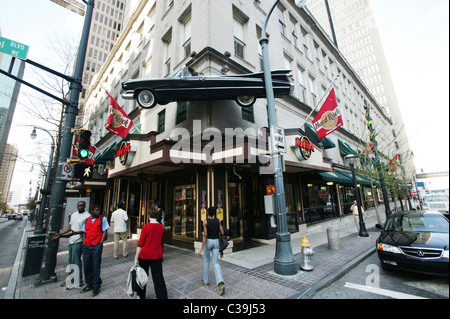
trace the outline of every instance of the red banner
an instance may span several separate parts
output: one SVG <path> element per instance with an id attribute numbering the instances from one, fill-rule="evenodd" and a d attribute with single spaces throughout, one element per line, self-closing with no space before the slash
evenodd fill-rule
<path id="1" fill-rule="evenodd" d="M 106 92 L 110 98 L 110 113 L 106 123 L 106 129 L 116 135 L 120 137 L 125 138 L 130 130 L 133 123 L 131 119 L 123 110 L 118 104 L 112 96 L 107 92 Z"/>
<path id="2" fill-rule="evenodd" d="M 343 125 L 343 122 L 341 114 L 338 108 L 334 89 L 332 89 L 328 96 L 312 123 L 315 130 L 319 138 L 320 139 L 326 136 L 334 131 Z"/>

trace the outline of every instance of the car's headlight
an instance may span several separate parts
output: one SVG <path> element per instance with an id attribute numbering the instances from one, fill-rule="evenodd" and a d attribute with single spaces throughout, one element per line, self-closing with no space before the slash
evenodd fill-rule
<path id="1" fill-rule="evenodd" d="M 380 243 L 378 245 L 378 250 L 384 251 L 385 252 L 389 252 L 393 253 L 402 254 L 401 250 L 398 247 L 386 244 Z"/>
<path id="2" fill-rule="evenodd" d="M 444 252 L 442 256 L 444 258 L 449 258 L 449 250 L 444 250 Z"/>

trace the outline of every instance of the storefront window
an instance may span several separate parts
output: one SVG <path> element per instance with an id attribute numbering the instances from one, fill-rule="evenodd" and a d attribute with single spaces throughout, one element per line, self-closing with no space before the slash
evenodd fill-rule
<path id="1" fill-rule="evenodd" d="M 325 220 L 335 218 L 339 216 L 339 211 L 337 201 L 337 196 L 336 189 L 334 185 L 326 185 L 306 184 L 302 184 L 302 192 L 304 207 L 305 220 L 307 224 L 311 224 Z"/>
<path id="2" fill-rule="evenodd" d="M 351 206 L 356 199 L 355 196 L 354 187 L 344 186 L 341 189 L 341 196 L 343 208 L 343 212 L 345 216 L 352 213 L 350 209 Z"/>
<path id="3" fill-rule="evenodd" d="M 294 201 L 294 197 L 293 186 L 291 182 L 292 181 L 286 181 L 287 179 L 286 177 L 284 186 L 285 194 L 286 215 L 287 221 L 288 231 L 292 233 L 298 231 L 298 220 L 296 206 Z"/>

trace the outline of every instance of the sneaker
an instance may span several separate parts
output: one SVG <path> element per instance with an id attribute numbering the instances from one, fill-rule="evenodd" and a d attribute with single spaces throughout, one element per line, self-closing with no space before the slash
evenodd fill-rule
<path id="1" fill-rule="evenodd" d="M 220 289 L 219 291 L 219 295 L 223 295 L 225 292 L 225 286 L 223 282 L 222 281 L 219 285 Z"/>
<path id="2" fill-rule="evenodd" d="M 202 285 L 206 287 L 210 286 L 209 285 L 209 283 L 204 283 L 202 280 Z"/>

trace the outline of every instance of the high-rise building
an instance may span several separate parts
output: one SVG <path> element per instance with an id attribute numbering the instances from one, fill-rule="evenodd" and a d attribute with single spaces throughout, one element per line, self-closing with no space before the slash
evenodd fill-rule
<path id="1" fill-rule="evenodd" d="M 401 154 L 406 170 L 412 174 L 414 170 L 414 165 L 410 150 L 408 139 L 401 112 L 385 55 L 383 45 L 369 0 L 308 0 L 307 7 L 330 37 L 334 39 L 331 29 L 334 29 L 336 42 L 339 49 L 375 98 L 382 109 L 392 118 L 393 124 L 392 133 L 395 137 L 397 153 Z M 328 4 L 332 23 L 330 21 L 326 5 Z"/>
<path id="2" fill-rule="evenodd" d="M 3 157 L 6 152 L 7 141 L 19 93 L 20 89 L 20 83 L 6 76 L 2 75 L 0 77 L 0 167 L 1 169 Z M 12 56 L 6 54 L 0 53 L 0 68 L 4 71 L 9 72 L 17 77 L 22 78 L 24 72 L 25 64 L 22 60 L 13 58 Z M 1 29 L 0 34 L 1 36 Z"/>
<path id="3" fill-rule="evenodd" d="M 2 164 L 0 168 L 0 202 L 5 203 L 7 202 L 10 188 L 16 162 L 18 150 L 17 145 L 13 144 L 7 144 L 3 156 Z"/>

